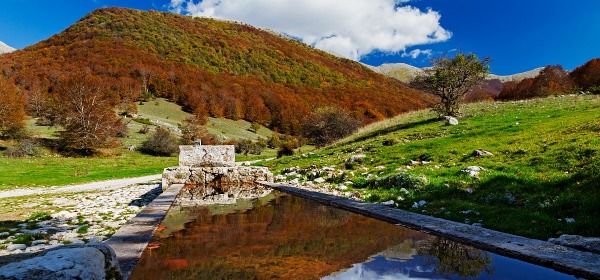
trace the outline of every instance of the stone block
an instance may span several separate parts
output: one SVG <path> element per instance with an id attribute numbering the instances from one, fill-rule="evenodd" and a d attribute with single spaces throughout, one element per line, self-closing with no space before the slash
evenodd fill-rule
<path id="1" fill-rule="evenodd" d="M 232 145 L 184 145 L 180 147 L 179 162 L 179 166 L 200 167 L 220 167 L 235 166 L 235 147 Z"/>
<path id="2" fill-rule="evenodd" d="M 162 176 L 162 187 L 163 191 L 173 184 L 185 184 L 189 180 L 192 175 L 190 168 L 170 167 L 164 169 Z"/>

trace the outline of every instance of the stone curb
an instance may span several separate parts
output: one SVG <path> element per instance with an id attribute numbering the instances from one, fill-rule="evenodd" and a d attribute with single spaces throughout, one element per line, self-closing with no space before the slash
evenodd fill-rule
<path id="1" fill-rule="evenodd" d="M 353 200 L 345 198 L 273 183 L 260 182 L 264 185 L 280 191 L 317 201 L 321 203 L 377 219 L 441 237 L 478 248 L 509 257 L 518 259 L 553 269 L 580 277 L 594 279 L 600 279 L 600 255 L 582 251 L 544 241 L 513 235 L 492 230 L 433 217 L 410 212 L 382 205 Z"/>
<path id="2" fill-rule="evenodd" d="M 151 239 L 154 231 L 163 219 L 166 213 L 170 208 L 174 200 L 184 185 L 173 185 L 155 199 L 133 218 L 124 225 L 109 239 L 105 243 L 115 251 L 123 277 L 123 279 L 128 279 L 140 258 L 142 253 Z"/>

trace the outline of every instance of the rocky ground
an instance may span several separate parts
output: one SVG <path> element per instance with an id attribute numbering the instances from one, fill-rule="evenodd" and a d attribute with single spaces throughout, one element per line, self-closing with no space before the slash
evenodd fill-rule
<path id="1" fill-rule="evenodd" d="M 25 252 L 34 252 L 66 244 L 76 244 L 92 242 L 100 242 L 108 238 L 119 228 L 133 217 L 161 193 L 160 182 L 154 180 L 153 182 L 132 184 L 118 187 L 110 186 L 102 189 L 102 184 L 98 184 L 99 188 L 79 188 L 80 192 L 55 192 L 49 195 L 37 196 L 28 196 L 9 199 L 5 198 L 0 200 L 0 208 L 15 211 L 20 209 L 39 210 L 32 213 L 26 221 L 0 221 L 0 256 Z M 77 191 L 77 188 L 70 187 L 70 191 Z"/>

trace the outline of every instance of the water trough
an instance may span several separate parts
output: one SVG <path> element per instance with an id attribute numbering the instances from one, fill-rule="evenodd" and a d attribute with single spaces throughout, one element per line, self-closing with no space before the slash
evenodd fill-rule
<path id="1" fill-rule="evenodd" d="M 327 205 L 451 240 L 512 258 L 521 260 L 580 277 L 592 279 L 600 279 L 600 255 L 585 252 L 539 240 L 535 240 L 460 223 L 445 220 L 401 210 L 378 204 L 373 204 L 272 183 L 272 174 L 262 167 L 234 167 L 233 147 L 221 146 L 205 149 L 209 146 L 182 147 L 180 157 L 180 166 L 165 169 L 163 176 L 163 185 L 164 193 L 138 215 L 123 227 L 107 242 L 116 252 L 125 280 L 129 277 L 156 228 L 171 205 L 194 205 L 203 204 L 207 201 L 219 203 L 233 203 L 239 198 L 261 196 L 275 190 L 306 198 Z M 255 182 L 255 184 L 243 184 L 246 182 Z"/>

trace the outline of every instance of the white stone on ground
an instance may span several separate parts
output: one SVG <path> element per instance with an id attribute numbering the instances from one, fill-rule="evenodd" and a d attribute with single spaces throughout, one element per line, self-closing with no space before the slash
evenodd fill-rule
<path id="1" fill-rule="evenodd" d="M 11 231 L 17 232 L 13 235 L 41 233 L 45 234 L 49 232 L 53 233 L 48 236 L 49 240 L 35 240 L 29 248 L 23 244 L 14 244 L 10 243 L 13 238 L 9 236 L 6 240 L 0 240 L 0 244 L 5 243 L 7 248 L 0 250 L 0 256 L 25 252 L 33 252 L 45 249 L 45 243 L 56 245 L 67 243 L 81 244 L 88 240 L 88 242 L 101 242 L 138 213 L 157 196 L 161 193 L 159 183 L 129 185 L 118 189 L 110 188 L 106 190 L 97 190 L 75 194 L 56 194 L 52 201 L 52 206 L 62 210 L 51 214 L 52 220 L 38 222 L 39 229 L 31 230 L 26 229 L 27 223 Z M 10 233 L 0 233 L 2 237 L 7 237 Z M 83 224 L 78 220 L 79 215 L 83 217 Z M 88 225 L 87 231 L 81 227 Z M 130 206 L 135 204 L 139 206 Z"/>

